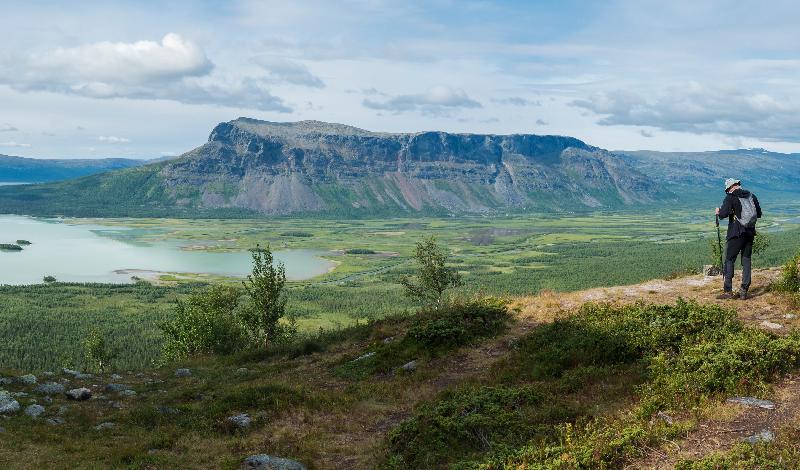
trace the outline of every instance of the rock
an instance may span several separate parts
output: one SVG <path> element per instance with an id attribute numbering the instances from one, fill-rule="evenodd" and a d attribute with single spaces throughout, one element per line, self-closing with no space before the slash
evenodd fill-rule
<path id="1" fill-rule="evenodd" d="M 46 419 L 46 423 L 50 425 L 59 425 L 64 423 L 66 421 L 62 418 L 58 417 L 52 417 L 54 418 L 50 418 Z"/>
<path id="2" fill-rule="evenodd" d="M 2 434 L 6 432 L 5 428 L 1 427 L 0 428 L 0 434 Z"/>
<path id="3" fill-rule="evenodd" d="M 672 417 L 661 411 L 659 411 L 656 416 L 658 418 L 662 420 L 668 424 L 669 425 L 673 425 L 674 421 Z"/>
<path id="4" fill-rule="evenodd" d="M 137 373 L 134 375 L 138 378 L 142 378 L 146 375 L 144 373 L 140 372 L 138 373 Z"/>
<path id="5" fill-rule="evenodd" d="M 56 375 L 52 372 L 50 371 L 46 371 L 41 374 L 47 377 L 52 377 Z"/>
<path id="6" fill-rule="evenodd" d="M 48 396 L 42 397 L 41 401 L 47 404 L 51 404 L 53 403 L 53 399 L 51 397 Z"/>
<path id="7" fill-rule="evenodd" d="M 47 382 L 36 386 L 38 387 L 34 390 L 38 393 L 46 395 L 55 395 L 63 393 L 65 389 L 64 385 L 54 382 Z"/>
<path id="8" fill-rule="evenodd" d="M 115 393 L 119 393 L 125 391 L 130 390 L 130 387 L 124 384 L 112 383 L 110 383 L 105 386 L 104 390 L 107 392 Z"/>
<path id="9" fill-rule="evenodd" d="M 188 377 L 192 375 L 192 373 L 190 369 L 186 368 L 180 368 L 175 371 L 175 376 L 178 377 Z"/>
<path id="10" fill-rule="evenodd" d="M 771 410 L 775 409 L 775 405 L 772 401 L 750 397 L 735 397 L 733 398 L 729 398 L 726 402 L 741 404 L 747 406 L 753 406 Z"/>
<path id="11" fill-rule="evenodd" d="M 107 403 L 111 408 L 118 409 L 122 409 L 123 407 L 121 403 L 115 401 L 111 401 Z"/>
<path id="12" fill-rule="evenodd" d="M 101 431 L 116 428 L 116 424 L 112 422 L 104 422 L 94 427 L 95 431 Z"/>
<path id="13" fill-rule="evenodd" d="M 85 388 L 81 388 L 73 389 L 65 393 L 66 397 L 71 400 L 80 401 L 88 400 L 92 397 L 92 393 L 90 389 L 83 387 Z"/>
<path id="14" fill-rule="evenodd" d="M 393 342 L 395 338 L 396 337 L 393 336 L 385 338 L 382 340 L 383 344 L 389 344 Z"/>
<path id="15" fill-rule="evenodd" d="M 71 370 L 72 369 L 63 368 L 62 371 L 64 374 L 74 376 L 79 375 L 80 373 L 79 371 Z"/>
<path id="16" fill-rule="evenodd" d="M 270 456 L 266 454 L 261 454 L 248 457 L 244 462 L 244 469 L 263 470 L 307 470 L 306 466 L 296 461 L 284 458 Z"/>
<path id="17" fill-rule="evenodd" d="M 236 370 L 237 374 L 247 374 L 251 371 L 249 369 L 242 367 L 244 368 L 240 368 Z"/>
<path id="18" fill-rule="evenodd" d="M 356 362 L 360 361 L 373 357 L 375 354 L 375 352 L 369 352 L 357 358 L 350 362 Z"/>
<path id="19" fill-rule="evenodd" d="M 229 416 L 225 421 L 230 424 L 242 429 L 249 427 L 252 421 L 248 414 L 238 414 L 240 415 Z"/>
<path id="20" fill-rule="evenodd" d="M 33 418 L 36 418 L 45 412 L 45 408 L 43 406 L 36 404 L 34 404 L 27 407 L 26 408 L 24 412 L 27 415 Z"/>
<path id="21" fill-rule="evenodd" d="M 15 392 L 11 394 L 13 396 L 17 398 L 25 398 L 29 396 L 29 394 L 25 392 L 21 392 Z"/>
<path id="22" fill-rule="evenodd" d="M 705 276 L 718 276 L 722 274 L 721 270 L 716 266 L 712 265 L 704 265 L 703 267 L 703 271 L 702 271 Z"/>
<path id="23" fill-rule="evenodd" d="M 138 393 L 133 390 L 127 389 L 129 390 L 124 390 L 120 392 L 119 393 L 120 396 L 127 397 L 131 397 L 136 395 Z"/>
<path id="24" fill-rule="evenodd" d="M 121 380 L 123 377 L 121 375 L 117 374 L 112 374 L 110 377 L 111 380 Z"/>
<path id="25" fill-rule="evenodd" d="M 4 377 L 0 377 L 0 386 L 5 385 L 9 385 L 13 382 L 12 379 Z"/>
<path id="26" fill-rule="evenodd" d="M 765 320 L 761 322 L 761 326 L 771 329 L 775 330 L 784 328 L 783 327 L 783 325 Z"/>
<path id="27" fill-rule="evenodd" d="M 61 405 L 58 409 L 57 413 L 60 415 L 62 415 L 66 414 L 69 410 L 69 406 L 65 405 Z"/>
<path id="28" fill-rule="evenodd" d="M 78 373 L 73 377 L 77 380 L 90 380 L 94 378 L 95 377 L 91 374 Z"/>
<path id="29" fill-rule="evenodd" d="M 172 407 L 164 406 L 159 406 L 155 408 L 157 412 L 163 415 L 173 415 L 178 414 L 181 412 L 177 409 Z"/>
<path id="30" fill-rule="evenodd" d="M 743 439 L 746 443 L 747 442 L 751 444 L 756 444 L 762 442 L 769 442 L 773 441 L 775 437 L 772 431 L 768 430 L 763 430 L 753 435 Z"/>
<path id="31" fill-rule="evenodd" d="M 789 313 L 791 314 L 785 314 L 784 317 L 785 319 L 789 319 L 789 320 L 797 318 L 797 315 L 793 314 Z"/>
<path id="32" fill-rule="evenodd" d="M 37 382 L 37 378 L 35 375 L 31 374 L 27 374 L 16 378 L 18 379 L 16 380 L 26 385 L 35 385 Z"/>
<path id="33" fill-rule="evenodd" d="M 413 360 L 409 362 L 400 367 L 402 368 L 400 369 L 411 372 L 417 369 L 417 361 Z"/>
<path id="34" fill-rule="evenodd" d="M 8 414 L 15 413 L 20 410 L 20 405 L 18 401 L 14 400 L 11 396 L 7 391 L 0 391 L 0 414 Z"/>

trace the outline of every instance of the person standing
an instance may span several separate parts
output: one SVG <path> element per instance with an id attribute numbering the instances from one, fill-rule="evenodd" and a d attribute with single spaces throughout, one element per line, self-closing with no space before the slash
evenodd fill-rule
<path id="1" fill-rule="evenodd" d="M 741 180 L 729 178 L 725 180 L 726 195 L 721 206 L 715 210 L 717 217 L 728 217 L 728 226 L 726 240 L 725 260 L 723 270 L 724 277 L 723 292 L 718 298 L 723 299 L 730 299 L 735 298 L 732 288 L 732 283 L 736 258 L 741 254 L 742 272 L 741 288 L 739 292 L 739 299 L 746 300 L 751 281 L 751 261 L 754 239 L 756 235 L 756 221 L 762 217 L 762 211 L 758 200 L 753 193 L 741 187 Z"/>

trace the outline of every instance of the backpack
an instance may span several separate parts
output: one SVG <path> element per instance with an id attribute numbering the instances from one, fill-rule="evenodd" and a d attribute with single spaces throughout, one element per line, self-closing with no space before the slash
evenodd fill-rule
<path id="1" fill-rule="evenodd" d="M 752 193 L 745 197 L 738 198 L 741 205 L 741 212 L 740 217 L 737 218 L 740 224 L 749 229 L 755 228 L 757 221 L 757 210 L 753 199 L 753 195 Z"/>

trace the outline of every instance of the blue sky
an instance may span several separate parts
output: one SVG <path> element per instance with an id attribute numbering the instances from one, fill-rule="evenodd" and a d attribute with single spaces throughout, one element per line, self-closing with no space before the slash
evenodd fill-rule
<path id="1" fill-rule="evenodd" d="M 701 150 L 758 146 L 784 152 L 800 152 L 800 5 L 791 1 L 483 1 L 428 0 L 423 2 L 371 0 L 313 1 L 151 1 L 13 2 L 1 0 L 0 32 L 0 153 L 39 157 L 123 156 L 148 158 L 182 153 L 204 142 L 214 124 L 244 116 L 276 121 L 314 119 L 344 123 L 378 131 L 407 132 L 430 130 L 484 133 L 526 133 L 571 135 L 608 149 Z"/>

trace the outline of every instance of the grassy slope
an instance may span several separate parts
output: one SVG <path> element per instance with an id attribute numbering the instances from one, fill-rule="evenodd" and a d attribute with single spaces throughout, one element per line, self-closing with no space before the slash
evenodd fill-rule
<path id="1" fill-rule="evenodd" d="M 148 372 L 145 378 L 127 374 L 119 382 L 130 383 L 139 394 L 129 399 L 106 395 L 123 406 L 117 410 L 101 399 L 68 404 L 64 424 L 54 426 L 19 415 L 1 423 L 7 429 L 0 443 L 0 464 L 17 468 L 114 468 L 237 468 L 244 456 L 262 452 L 299 459 L 314 468 L 375 468 L 379 464 L 408 469 L 403 463 L 414 462 L 414 468 L 438 468 L 457 461 L 496 462 L 487 468 L 499 468 L 500 462 L 535 462 L 547 446 L 564 446 L 561 468 L 573 468 L 587 454 L 613 463 L 645 454 L 663 438 L 674 439 L 713 415 L 721 415 L 720 395 L 710 395 L 711 400 L 665 408 L 676 420 L 674 425 L 635 416 L 642 389 L 635 386 L 654 380 L 637 354 L 642 328 L 632 328 L 622 335 L 614 322 L 577 320 L 573 325 L 548 326 L 555 318 L 561 321 L 587 299 L 606 300 L 622 306 L 640 300 L 671 303 L 679 295 L 705 303 L 717 303 L 712 285 L 697 277 L 630 287 L 561 294 L 548 293 L 518 300 L 514 322 L 505 333 L 461 347 L 439 349 L 434 355 L 404 347 L 401 339 L 410 326 L 408 319 L 394 318 L 324 336 L 272 354 L 254 353 L 224 358 L 203 357 Z M 790 310 L 789 304 L 776 294 L 764 293 L 749 303 L 724 303 L 724 308 L 735 308 L 744 323 L 765 317 L 794 326 L 775 316 Z M 223 418 L 241 412 L 249 413 L 255 424 L 247 431 L 232 433 Z M 770 393 L 766 382 L 734 382 L 727 391 Z M 758 272 L 753 290 L 760 293 L 774 276 L 774 272 Z M 410 355 L 418 359 L 418 370 L 406 373 L 397 369 Z M 192 378 L 175 378 L 171 372 L 178 366 L 192 367 Z M 74 381 L 70 385 L 103 385 L 111 379 L 104 377 L 84 382 Z M 92 427 L 102 422 L 115 422 L 116 429 L 95 432 Z M 349 362 L 368 351 L 379 352 L 372 361 Z M 47 406 L 47 417 L 54 416 L 63 399 Z M 706 361 L 717 361 L 717 355 L 686 356 Z M 757 371 L 752 364 L 742 371 Z"/>

